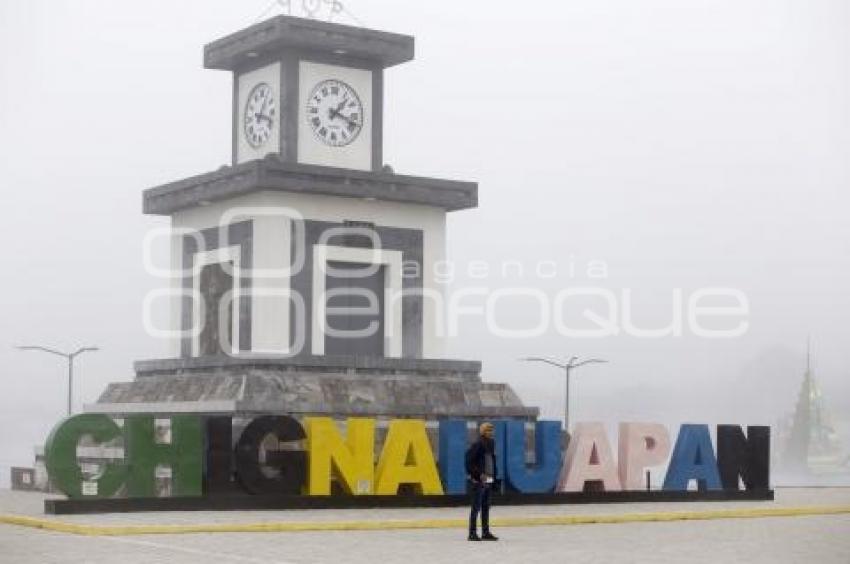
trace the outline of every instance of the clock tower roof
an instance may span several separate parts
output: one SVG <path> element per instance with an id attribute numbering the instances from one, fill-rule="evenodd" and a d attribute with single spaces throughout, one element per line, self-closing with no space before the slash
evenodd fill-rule
<path id="1" fill-rule="evenodd" d="M 330 57 L 354 58 L 374 63 L 384 68 L 412 60 L 414 55 L 414 38 L 410 36 L 315 20 L 281 15 L 264 21 L 209 43 L 204 48 L 204 68 L 236 71 L 243 67 L 252 65 L 255 60 L 269 58 L 289 49 L 305 52 L 318 52 Z"/>

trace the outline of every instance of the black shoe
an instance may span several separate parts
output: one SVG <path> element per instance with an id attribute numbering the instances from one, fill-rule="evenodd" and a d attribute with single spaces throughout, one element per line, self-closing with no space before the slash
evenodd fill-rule
<path id="1" fill-rule="evenodd" d="M 499 541 L 498 537 L 495 536 L 490 533 L 491 532 L 487 532 L 482 534 L 481 540 L 488 541 Z"/>
<path id="2" fill-rule="evenodd" d="M 468 541 L 479 541 L 483 540 L 477 535 L 477 532 L 470 532 L 468 537 Z"/>

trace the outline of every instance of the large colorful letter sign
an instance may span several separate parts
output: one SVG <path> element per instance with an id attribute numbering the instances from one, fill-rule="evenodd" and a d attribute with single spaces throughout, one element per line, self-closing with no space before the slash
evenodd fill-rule
<path id="1" fill-rule="evenodd" d="M 410 491 L 418 495 L 464 494 L 467 488 L 465 457 L 471 432 L 481 421 L 445 420 L 439 423 L 439 471 L 423 420 L 391 420 L 376 464 L 375 419 L 350 417 L 344 424 L 329 417 L 305 417 L 302 421 L 287 415 L 262 415 L 248 422 L 237 438 L 233 436 L 234 423 L 229 416 L 181 415 L 161 421 L 150 415 L 126 416 L 123 423 L 101 414 L 82 414 L 65 419 L 51 432 L 45 447 L 45 462 L 51 483 L 72 498 L 183 496 L 298 495 L 328 496 L 332 494 L 389 496 Z M 520 493 L 605 491 L 642 490 L 644 469 L 665 463 L 671 444 L 665 427 L 650 423 L 621 423 L 619 429 L 618 460 L 614 460 L 603 423 L 578 423 L 561 465 L 560 422 L 536 421 L 533 460 L 530 464 L 525 420 L 494 420 L 494 436 L 498 476 L 509 490 Z M 716 457 L 707 425 L 681 425 L 664 481 L 664 490 L 685 491 L 693 479 L 701 490 L 738 490 L 740 480 L 747 490 L 769 491 L 770 427 L 748 427 L 746 435 L 739 425 L 718 425 Z M 78 459 L 78 447 L 100 450 L 86 455 L 97 458 L 97 468 L 89 468 Z"/>
<path id="2" fill-rule="evenodd" d="M 92 440 L 99 444 L 106 443 L 122 436 L 122 430 L 112 419 L 105 415 L 95 414 L 82 414 L 65 419 L 56 426 L 48 437 L 45 447 L 45 465 L 52 483 L 70 498 L 78 498 L 84 496 L 111 497 L 122 487 L 126 479 L 126 466 L 124 461 L 115 461 L 106 464 L 97 481 L 86 481 L 77 460 L 77 448 L 82 436 L 90 436 Z M 85 482 L 87 491 L 83 492 Z"/>
<path id="3" fill-rule="evenodd" d="M 202 496 L 203 454 L 204 444 L 200 417 L 191 415 L 171 416 L 171 440 L 167 443 L 157 441 L 154 416 L 133 416 L 125 419 L 125 448 L 131 462 L 128 466 L 127 489 L 128 497 L 156 497 L 156 468 L 160 465 L 170 466 L 172 486 L 171 496 Z"/>
<path id="4" fill-rule="evenodd" d="M 746 437 L 739 425 L 717 425 L 717 460 L 723 488 L 727 490 L 739 490 L 739 475 L 747 490 L 767 490 L 769 486 L 770 442 L 770 428 L 766 426 L 748 426 Z"/>
<path id="5" fill-rule="evenodd" d="M 242 486 L 251 493 L 260 494 L 266 493 L 300 495 L 305 480 L 306 468 L 306 453 L 301 450 L 279 448 L 281 444 L 297 442 L 305 438 L 304 429 L 298 421 L 288 416 L 261 416 L 250 422 L 243 431 L 236 446 L 236 459 L 237 475 Z M 273 437 L 276 444 L 274 449 L 265 449 L 265 464 L 261 464 L 260 459 L 261 447 L 268 437 Z"/>
<path id="6" fill-rule="evenodd" d="M 572 438 L 569 443 L 557 491 L 568 492 L 579 492 L 584 491 L 586 487 L 601 487 L 606 491 L 617 491 L 621 489 L 617 469 L 605 431 L 604 425 L 600 423 L 578 423 Z"/>
<path id="7" fill-rule="evenodd" d="M 425 428 L 425 422 L 420 420 L 395 420 L 390 423 L 385 443 L 375 471 L 376 481 L 375 493 L 382 495 L 394 495 L 398 493 L 398 489 L 401 484 L 412 484 L 417 494 L 432 495 L 440 495 L 444 493 Z"/>
<path id="8" fill-rule="evenodd" d="M 535 465 L 531 467 L 526 466 L 526 452 L 525 423 L 521 421 L 505 421 L 505 472 L 508 485 L 517 491 L 524 493 L 541 493 L 553 490 L 561 467 L 561 452 L 560 443 L 561 423 L 554 421 L 538 421 L 535 426 Z"/>
<path id="9" fill-rule="evenodd" d="M 231 416 L 209 416 L 204 418 L 204 422 L 206 433 L 206 458 L 204 482 L 204 491 L 205 495 L 232 494 L 238 492 L 237 484 L 233 479 L 234 474 L 233 457 L 233 425 Z"/>
<path id="10" fill-rule="evenodd" d="M 619 428 L 618 451 L 618 467 L 621 484 L 624 490 L 638 490 L 643 489 L 643 472 L 647 467 L 659 465 L 665 462 L 670 452 L 670 441 L 668 432 L 664 426 L 654 423 L 620 423 Z"/>
<path id="11" fill-rule="evenodd" d="M 696 480 L 699 490 L 716 490 L 721 489 L 721 482 L 709 432 L 708 425 L 683 424 L 680 429 L 663 485 L 663 490 L 687 490 L 689 480 Z"/>
<path id="12" fill-rule="evenodd" d="M 373 463 L 374 459 L 374 420 L 363 418 L 348 418 L 347 423 L 347 438 L 343 440 L 333 419 L 325 417 L 305 417 L 307 436 L 308 462 L 308 495 L 330 495 L 332 471 L 343 491 L 348 494 L 360 495 L 373 493 L 374 485 Z"/>
<path id="13" fill-rule="evenodd" d="M 467 447 L 467 422 L 463 420 L 441 420 L 439 424 L 438 450 L 439 470 L 445 492 L 449 494 L 462 494 L 466 493 L 467 480 L 465 466 L 465 455 Z"/>

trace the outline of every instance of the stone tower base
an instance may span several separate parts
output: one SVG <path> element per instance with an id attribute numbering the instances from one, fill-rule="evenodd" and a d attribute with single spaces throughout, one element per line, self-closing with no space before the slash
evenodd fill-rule
<path id="1" fill-rule="evenodd" d="M 539 413 L 537 408 L 526 407 L 508 384 L 485 383 L 480 379 L 481 362 L 469 361 L 324 356 L 289 358 L 265 356 L 213 357 L 140 361 L 135 364 L 136 378 L 131 382 L 110 384 L 95 404 L 88 405 L 85 411 L 120 415 L 136 413 L 174 414 L 179 413 L 226 414 L 244 416 L 266 413 L 277 413 L 297 416 L 320 415 L 339 417 L 358 416 L 379 417 L 413 417 L 431 420 L 450 418 L 483 419 L 507 418 L 535 421 Z"/>

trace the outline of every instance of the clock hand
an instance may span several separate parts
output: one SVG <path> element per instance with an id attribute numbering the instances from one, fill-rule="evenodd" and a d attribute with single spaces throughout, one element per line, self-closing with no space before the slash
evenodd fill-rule
<path id="1" fill-rule="evenodd" d="M 342 119 L 351 125 L 356 127 L 357 122 L 348 117 L 344 115 L 340 112 L 334 109 L 330 109 L 330 115 L 333 119 L 333 117 L 338 117 Z"/>
<path id="2" fill-rule="evenodd" d="M 343 107 L 348 103 L 348 99 L 346 95 L 341 102 L 340 102 L 335 109 L 329 107 L 329 114 L 330 118 L 337 116 L 342 117 L 340 113 Z"/>
<path id="3" fill-rule="evenodd" d="M 273 119 L 269 116 L 266 115 L 262 113 L 255 113 L 255 119 L 259 121 L 260 119 L 264 119 L 266 120 L 271 124 L 273 123 Z"/>
<path id="4" fill-rule="evenodd" d="M 353 120 L 349 117 L 345 116 L 340 113 L 337 113 L 337 115 L 347 122 L 350 126 L 356 127 L 358 124 L 355 120 Z"/>
<path id="5" fill-rule="evenodd" d="M 266 97 L 260 102 L 259 107 L 255 112 L 256 119 L 264 118 L 270 121 L 272 121 L 269 115 L 267 115 L 269 110 L 269 106 L 271 101 L 271 97 Z"/>

